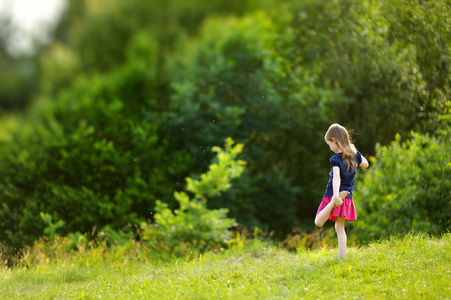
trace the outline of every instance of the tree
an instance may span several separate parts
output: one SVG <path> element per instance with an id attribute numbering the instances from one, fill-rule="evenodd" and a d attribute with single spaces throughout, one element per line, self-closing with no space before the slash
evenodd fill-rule
<path id="1" fill-rule="evenodd" d="M 35 60 L 33 58 L 22 56 L 18 56 L 11 53 L 8 46 L 14 29 L 9 16 L 0 13 L 0 111 L 12 111 L 23 110 L 31 101 L 31 97 L 36 90 L 38 81 L 36 80 L 37 68 Z"/>

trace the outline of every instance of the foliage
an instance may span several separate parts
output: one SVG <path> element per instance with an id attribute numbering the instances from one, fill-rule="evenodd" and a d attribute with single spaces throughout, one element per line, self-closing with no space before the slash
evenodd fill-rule
<path id="1" fill-rule="evenodd" d="M 408 45 L 414 48 L 415 60 L 419 68 L 413 71 L 420 73 L 426 84 L 422 91 L 420 116 L 432 121 L 431 125 L 428 121 L 427 128 L 431 129 L 435 129 L 436 124 L 433 115 L 442 111 L 445 101 L 449 100 L 449 96 L 451 84 L 450 68 L 451 58 L 451 40 L 449 34 L 451 27 L 451 17 L 449 13 L 450 5 L 449 1 L 429 1 L 397 0 L 384 3 L 383 11 L 391 25 L 388 32 L 388 39 L 393 43 L 404 46 Z"/>
<path id="2" fill-rule="evenodd" d="M 157 199 L 170 199 L 170 195 L 177 189 L 177 178 L 191 167 L 186 150 L 180 150 L 172 153 L 168 151 L 171 147 L 164 138 L 159 139 L 157 135 L 157 125 L 146 118 L 144 110 L 153 106 L 152 88 L 156 75 L 152 68 L 154 64 L 156 47 L 151 37 L 138 35 L 129 47 L 129 60 L 120 68 L 108 74 L 98 74 L 78 77 L 72 88 L 58 94 L 56 99 L 43 98 L 35 104 L 34 109 L 27 119 L 19 120 L 20 126 L 10 121 L 10 134 L 5 136 L 0 147 L 0 172 L 1 176 L 0 191 L 2 202 L 0 229 L 5 233 L 0 242 L 17 249 L 30 243 L 44 233 L 45 224 L 40 217 L 41 212 L 50 215 L 55 221 L 62 220 L 65 225 L 58 231 L 64 235 L 71 232 L 90 232 L 94 226 L 100 228 L 109 225 L 116 229 L 121 228 L 130 223 L 135 224 L 148 219 Z"/>
<path id="3" fill-rule="evenodd" d="M 444 1 L 436 1 L 432 4 L 421 4 L 422 1 L 317 1 L 313 4 L 309 2 L 296 6 L 301 12 L 295 20 L 296 40 L 304 65 L 319 68 L 320 81 L 340 88 L 347 101 L 331 108 L 335 111 L 334 120 L 356 130 L 360 136 L 358 145 L 364 153 L 373 154 L 375 143 L 388 144 L 397 132 L 405 139 L 411 130 L 423 132 L 433 132 L 437 114 L 442 114 L 449 90 L 449 73 L 442 67 L 450 58 L 448 35 L 449 29 L 448 15 L 449 5 Z M 440 52 L 435 39 L 442 36 L 443 52 Z M 430 69 L 437 70 L 435 79 L 428 75 Z M 435 54 L 429 57 L 430 51 Z"/>
<path id="4" fill-rule="evenodd" d="M 0 230 L 5 233 L 0 237 L 0 243 L 15 248 L 30 244 L 43 234 L 50 238 L 74 232 L 90 233 L 95 228 L 109 228 L 113 231 L 152 220 L 157 198 L 172 211 L 180 204 L 172 195 L 182 189 L 183 179 L 206 171 L 213 155 L 208 149 L 230 136 L 247 146 L 242 155 L 248 167 L 233 185 L 221 194 L 209 195 L 205 210 L 227 208 L 231 217 L 244 226 L 257 226 L 283 234 L 301 225 L 308 230 L 324 190 L 330 153 L 323 141 L 324 131 L 334 121 L 356 130 L 355 143 L 365 156 L 374 154 L 374 144 L 388 145 L 397 131 L 404 140 L 412 130 L 446 145 L 446 117 L 442 118 L 450 92 L 449 60 L 450 56 L 448 1 L 371 1 L 367 0 L 317 1 L 234 0 L 228 1 L 137 0 L 85 1 L 71 0 L 54 34 L 55 39 L 47 49 L 38 51 L 33 59 L 40 63 L 37 74 L 39 89 L 35 100 L 23 114 L 8 116 L 0 120 Z M 1 50 L 0 64 L 6 60 L 7 80 L 0 83 L 0 93 L 13 92 L 16 105 L 30 93 L 21 72 L 15 72 L 17 64 Z"/>
<path id="5" fill-rule="evenodd" d="M 63 47 L 72 61 L 76 61 L 76 65 L 55 64 L 44 62 L 41 65 L 44 70 L 50 69 L 42 77 L 47 87 L 46 92 L 53 93 L 70 85 L 74 74 L 97 72 L 107 72 L 122 64 L 128 57 L 127 46 L 134 38 L 136 34 L 143 33 L 147 35 L 152 35 L 161 49 L 154 67 L 159 70 L 158 86 L 162 96 L 167 97 L 167 77 L 164 66 L 165 61 L 171 59 L 171 55 L 180 40 L 185 40 L 187 36 L 194 35 L 205 19 L 212 15 L 222 16 L 227 15 L 242 14 L 266 7 L 273 7 L 277 4 L 270 0 L 246 0 L 212 1 L 207 3 L 201 0 L 186 1 L 178 0 L 169 0 L 162 2 L 158 0 L 150 0 L 146 1 L 138 0 L 123 1 L 119 0 L 103 1 L 88 1 L 68 0 L 66 10 L 63 14 L 58 26 L 54 29 L 55 45 Z M 51 46 L 48 52 L 53 59 L 53 50 Z M 51 69 L 64 76 L 58 77 Z"/>
<path id="6" fill-rule="evenodd" d="M 212 152 L 216 152 L 218 162 L 215 164 L 211 164 L 207 173 L 201 175 L 199 179 L 186 178 L 187 186 L 187 190 L 194 194 L 195 198 L 206 201 L 207 199 L 221 194 L 222 192 L 227 190 L 231 186 L 230 181 L 235 178 L 240 176 L 244 170 L 245 161 L 240 160 L 236 160 L 238 155 L 243 152 L 243 144 L 238 144 L 233 146 L 234 142 L 229 136 L 226 141 L 224 150 L 216 146 L 212 148 Z"/>
<path id="7" fill-rule="evenodd" d="M 311 209 L 311 199 L 307 195 L 300 200 L 301 186 L 307 190 L 318 185 L 318 168 L 301 168 L 308 163 L 316 166 L 322 157 L 314 155 L 327 153 L 322 141 L 323 128 L 327 128 L 330 115 L 327 110 L 327 105 L 343 101 L 338 92 L 316 87 L 315 75 L 302 67 L 299 61 L 289 59 L 296 49 L 292 46 L 294 36 L 289 29 L 290 15 L 279 14 L 277 23 L 264 13 L 257 13 L 240 19 L 210 20 L 202 28 L 199 39 L 191 44 L 180 55 L 180 59 L 170 66 L 176 76 L 173 83 L 174 93 L 171 97 L 168 110 L 161 114 L 162 133 L 175 145 L 189 149 L 196 161 L 195 166 L 201 169 L 205 168 L 206 155 L 204 149 L 214 145 L 219 138 L 231 136 L 247 145 L 244 158 L 248 163 L 248 170 L 237 185 L 241 190 L 233 190 L 211 201 L 211 207 L 230 207 L 232 216 L 245 225 L 254 225 L 288 232 L 297 221 L 298 214 L 305 218 L 309 210 L 296 209 L 297 201 Z"/>
<path id="8" fill-rule="evenodd" d="M 240 250 L 236 249 L 198 255 L 188 259 L 175 258 L 161 262 L 150 257 L 136 244 L 128 249 L 118 248 L 104 250 L 89 249 L 65 256 L 58 256 L 47 259 L 41 248 L 42 259 L 13 269 L 2 269 L 0 285 L 2 296 L 8 299 L 63 298 L 69 299 L 88 298 L 137 298 L 182 299 L 186 298 L 205 299 L 261 299 L 284 298 L 293 299 L 346 298 L 391 298 L 402 299 L 423 298 L 446 299 L 449 295 L 451 236 L 447 234 L 441 237 L 414 236 L 394 237 L 386 241 L 372 243 L 367 246 L 351 249 L 346 261 L 339 262 L 336 258 L 336 249 L 320 249 L 295 253 L 286 251 L 268 243 L 248 243 Z"/>
<path id="9" fill-rule="evenodd" d="M 233 145 L 234 141 L 228 137 L 224 149 L 213 147 L 213 152 L 217 152 L 218 162 L 209 166 L 209 171 L 201 175 L 200 181 L 186 178 L 187 190 L 195 196 L 191 200 L 185 192 L 175 192 L 174 196 L 180 206 L 174 213 L 169 209 L 167 204 L 160 201 L 156 202 L 155 224 L 145 225 L 143 230 L 142 239 L 154 247 L 179 255 L 187 255 L 186 251 L 211 249 L 225 244 L 232 234 L 229 230 L 234 224 L 236 220 L 226 217 L 228 209 L 207 210 L 207 199 L 227 190 L 231 185 L 233 179 L 240 176 L 244 169 L 245 162 L 237 159 L 237 155 L 241 153 L 243 148 L 242 144 Z M 180 248 L 185 243 L 189 243 L 186 248 Z"/>
<path id="10" fill-rule="evenodd" d="M 358 207 L 359 220 L 355 230 L 361 240 L 366 241 L 383 236 L 389 236 L 395 232 L 404 233 L 412 231 L 436 234 L 447 232 L 451 229 L 451 209 L 449 205 L 449 200 L 451 196 L 451 156 L 449 151 L 451 144 L 449 137 L 438 139 L 430 136 L 413 133 L 411 139 L 402 142 L 399 134 L 390 146 L 378 146 L 376 156 L 373 160 L 372 168 L 366 173 L 358 188 L 359 200 Z"/>
<path id="11" fill-rule="evenodd" d="M 36 78 L 38 74 L 36 57 L 31 57 L 24 55 L 13 54 L 9 44 L 14 40 L 14 27 L 9 16 L 7 16 L 4 12 L 0 12 L 0 112 L 7 111 L 19 111 L 24 109 L 31 101 L 32 94 L 37 91 L 38 81 Z"/>

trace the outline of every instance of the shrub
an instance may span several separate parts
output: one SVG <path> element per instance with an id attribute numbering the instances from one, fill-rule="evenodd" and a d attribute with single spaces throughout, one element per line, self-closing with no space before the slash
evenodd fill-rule
<path id="1" fill-rule="evenodd" d="M 184 149 L 173 149 L 164 137 L 159 138 L 157 133 L 158 125 L 146 117 L 145 110 L 154 108 L 155 54 L 157 47 L 152 37 L 138 34 L 128 48 L 130 54 L 126 62 L 109 73 L 78 76 L 72 86 L 52 99 L 41 98 L 32 108 L 26 119 L 19 119 L 20 126 L 10 121 L 9 132 L 0 136 L 0 195 L 1 201 L 0 220 L 0 243 L 15 248 L 20 248 L 45 235 L 46 223 L 41 217 L 41 212 L 56 222 L 62 221 L 57 233 L 64 235 L 73 232 L 90 233 L 93 227 L 102 228 L 108 224 L 114 229 L 120 229 L 130 223 L 137 224 L 148 219 L 157 199 L 171 200 L 171 195 L 177 188 L 177 176 L 186 173 L 191 165 L 188 154 Z M 47 227 L 47 235 L 51 234 L 52 229 Z"/>
<path id="2" fill-rule="evenodd" d="M 355 225 L 358 236 L 362 240 L 367 240 L 384 236 L 388 236 L 395 232 L 406 233 L 410 231 L 425 232 L 435 234 L 447 232 L 451 227 L 451 208 L 449 204 L 451 197 L 451 155 L 449 151 L 451 147 L 450 135 L 437 138 L 427 135 L 412 133 L 412 138 L 403 142 L 398 134 L 390 146 L 377 146 L 376 157 L 372 159 L 372 166 L 357 186 L 358 201 L 357 205 L 359 220 Z"/>
<path id="3" fill-rule="evenodd" d="M 215 146 L 212 151 L 217 153 L 217 163 L 211 164 L 208 171 L 198 179 L 186 178 L 187 190 L 195 196 L 191 200 L 186 192 L 175 192 L 174 196 L 180 205 L 173 213 L 165 202 L 157 201 L 155 217 L 155 223 L 143 225 L 143 240 L 160 249 L 180 255 L 188 254 L 191 250 L 203 250 L 225 245 L 226 241 L 231 237 L 231 233 L 228 229 L 234 225 L 235 220 L 226 217 L 228 210 L 224 208 L 209 210 L 206 205 L 208 199 L 221 193 L 229 188 L 233 179 L 240 176 L 244 169 L 245 161 L 236 160 L 237 155 L 242 152 L 243 144 L 233 145 L 233 140 L 228 138 L 224 149 Z"/>
<path id="4" fill-rule="evenodd" d="M 247 145 L 243 157 L 248 163 L 247 169 L 236 185 L 221 196 L 213 198 L 208 204 L 210 208 L 229 207 L 232 216 L 245 226 L 256 226 L 277 231 L 289 231 L 298 220 L 313 211 L 310 190 L 319 198 L 322 192 L 312 188 L 318 182 L 318 161 L 328 161 L 319 154 L 327 154 L 321 137 L 329 124 L 331 115 L 328 110 L 330 105 L 344 101 L 337 89 L 316 88 L 316 78 L 314 73 L 304 69 L 301 64 L 301 59 L 295 56 L 294 33 L 290 25 L 290 14 L 280 13 L 276 19 L 261 11 L 242 18 L 210 19 L 202 26 L 199 38 L 185 48 L 173 65 L 167 67 L 172 75 L 174 92 L 169 101 L 168 110 L 162 113 L 160 119 L 161 129 L 172 144 L 189 150 L 194 160 L 195 168 L 203 170 L 208 163 L 209 154 L 204 151 L 228 136 L 232 136 L 239 142 Z"/>
<path id="5" fill-rule="evenodd" d="M 438 47 L 437 39 L 444 48 L 448 23 L 444 17 L 437 22 L 431 17 L 446 7 L 442 0 L 426 9 L 424 4 L 388 5 L 388 1 L 285 1 L 283 6 L 276 0 L 216 1 L 140 1 L 68 1 L 69 9 L 56 31 L 60 40 L 41 56 L 42 68 L 39 101 L 32 106 L 24 119 L 12 124 L 15 129 L 0 133 L 0 232 L 0 242 L 13 247 L 27 246 L 40 236 L 89 231 L 109 225 L 114 230 L 145 221 L 159 199 L 171 209 L 180 204 L 171 194 L 181 188 L 181 179 L 207 170 L 212 154 L 207 150 L 229 136 L 246 145 L 242 158 L 248 162 L 246 171 L 226 192 L 209 198 L 207 209 L 228 208 L 231 216 L 243 225 L 288 232 L 299 223 L 313 217 L 322 194 L 329 152 L 323 141 L 324 132 L 331 122 L 342 121 L 348 127 L 355 127 L 362 136 L 356 143 L 365 153 L 373 151 L 374 142 L 389 143 L 397 130 L 404 138 L 413 128 L 428 131 L 445 99 L 449 99 L 449 81 L 446 69 L 449 53 Z M 276 12 L 247 13 L 261 7 L 278 7 Z M 432 57 L 424 45 L 436 45 Z"/>

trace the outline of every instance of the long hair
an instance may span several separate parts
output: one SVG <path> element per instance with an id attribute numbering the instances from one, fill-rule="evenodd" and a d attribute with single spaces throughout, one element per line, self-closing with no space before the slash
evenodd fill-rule
<path id="1" fill-rule="evenodd" d="M 349 173 L 354 171 L 357 166 L 357 162 L 355 161 L 355 157 L 357 153 L 357 150 L 353 144 L 350 136 L 346 128 L 334 122 L 329 128 L 326 133 L 324 137 L 326 141 L 332 141 L 336 142 L 338 148 L 342 153 L 342 157 L 343 161 L 347 167 L 347 172 Z"/>

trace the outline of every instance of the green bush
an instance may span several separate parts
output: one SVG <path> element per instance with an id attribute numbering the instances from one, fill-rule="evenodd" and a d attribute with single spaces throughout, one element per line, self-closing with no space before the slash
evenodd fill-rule
<path id="1" fill-rule="evenodd" d="M 234 188 L 209 202 L 209 208 L 229 207 L 232 216 L 244 225 L 257 225 L 265 229 L 270 228 L 280 231 L 289 231 L 299 217 L 304 217 L 312 212 L 311 192 L 319 199 L 323 191 L 318 191 L 318 186 L 325 184 L 317 181 L 320 168 L 316 168 L 320 161 L 327 162 L 327 150 L 324 146 L 322 137 L 333 114 L 327 109 L 331 105 L 345 101 L 338 90 L 317 87 L 315 73 L 305 70 L 295 55 L 296 49 L 293 45 L 295 37 L 290 27 L 290 14 L 280 13 L 277 20 L 261 12 L 241 18 L 209 19 L 201 29 L 200 37 L 181 52 L 179 59 L 169 66 L 169 73 L 174 74 L 173 86 L 174 90 L 167 110 L 160 117 L 163 133 L 174 145 L 188 149 L 195 160 L 195 168 L 205 169 L 210 156 L 204 151 L 227 136 L 232 136 L 238 141 L 247 145 L 243 157 L 248 163 L 248 168 Z M 304 191 L 305 197 L 299 197 Z"/>
<path id="2" fill-rule="evenodd" d="M 173 213 L 165 202 L 157 201 L 154 224 L 143 224 L 143 241 L 161 250 L 181 255 L 189 254 L 189 251 L 210 249 L 220 246 L 224 246 L 232 234 L 228 229 L 235 224 L 235 220 L 226 216 L 229 209 L 224 208 L 211 210 L 207 208 L 207 200 L 227 190 L 231 185 L 232 180 L 240 176 L 244 169 L 245 162 L 236 158 L 243 150 L 243 144 L 233 145 L 234 141 L 228 137 L 224 149 L 215 146 L 212 151 L 217 153 L 217 162 L 209 166 L 209 170 L 198 179 L 186 178 L 187 190 L 195 196 L 191 199 L 185 192 L 175 192 L 174 196 L 180 206 Z"/>
<path id="3" fill-rule="evenodd" d="M 451 208 L 449 204 L 451 197 L 451 157 L 449 149 L 451 149 L 451 140 L 449 135 L 439 138 L 413 133 L 411 139 L 402 142 L 399 134 L 390 146 L 378 146 L 376 156 L 373 160 L 372 166 L 357 185 L 357 205 L 359 219 L 355 225 L 355 229 L 360 239 L 366 241 L 395 233 L 406 233 L 411 231 L 438 234 L 448 232 L 451 227 Z"/>
<path id="4" fill-rule="evenodd" d="M 287 1 L 263 0 L 201 2 L 142 0 L 100 2 L 72 0 L 56 32 L 58 41 L 39 56 L 42 66 L 38 99 L 22 117 L 0 121 L 0 132 L 0 218 L 1 242 L 15 248 L 30 244 L 38 237 L 78 232 L 85 233 L 109 225 L 113 231 L 152 218 L 157 198 L 174 210 L 179 204 L 172 195 L 183 188 L 183 178 L 207 171 L 212 155 L 208 150 L 229 136 L 246 145 L 243 155 L 248 167 L 223 194 L 209 197 L 207 209 L 228 208 L 231 216 L 241 224 L 286 232 L 305 221 L 310 224 L 323 193 L 330 153 L 322 138 L 331 122 L 340 122 L 360 133 L 355 142 L 365 153 L 372 153 L 375 143 L 388 144 L 397 130 L 404 139 L 412 129 L 424 133 L 435 127 L 445 99 L 449 99 L 449 78 L 446 68 L 449 58 L 446 17 L 434 22 L 434 13 L 443 15 L 444 1 L 438 1 L 427 10 L 423 5 L 413 7 L 372 1 Z M 430 58 L 426 46 L 439 38 L 444 49 L 435 48 Z M 255 11 L 259 8 L 276 8 L 276 11 Z M 398 16 L 398 8 L 409 13 Z M 418 32 L 426 37 L 418 39 Z"/>
<path id="5" fill-rule="evenodd" d="M 187 172 L 191 165 L 187 151 L 180 149 L 173 149 L 166 139 L 157 137 L 158 124 L 146 118 L 146 111 L 152 109 L 155 104 L 153 85 L 156 76 L 155 65 L 157 46 L 150 36 L 137 35 L 128 48 L 128 60 L 122 66 L 107 74 L 96 74 L 77 77 L 71 88 L 61 93 L 54 99 L 41 99 L 34 106 L 27 119 L 22 120 L 21 126 L 12 126 L 10 134 L 4 137 L 0 145 L 0 195 L 2 202 L 0 229 L 6 233 L 0 237 L 0 242 L 16 249 L 30 244 L 44 233 L 47 224 L 40 218 L 41 212 L 48 215 L 56 222 L 61 221 L 65 224 L 57 231 L 64 235 L 70 232 L 91 232 L 94 226 L 101 228 L 109 224 L 113 229 L 119 229 L 130 223 L 138 223 L 148 219 L 157 199 L 171 199 L 172 192 L 182 187 L 177 185 L 177 177 Z"/>

